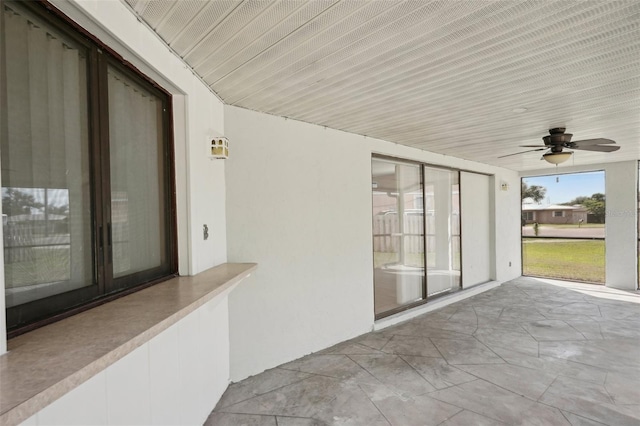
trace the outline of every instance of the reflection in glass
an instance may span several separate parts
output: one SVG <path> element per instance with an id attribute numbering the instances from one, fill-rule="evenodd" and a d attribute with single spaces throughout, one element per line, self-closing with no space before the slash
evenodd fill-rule
<path id="1" fill-rule="evenodd" d="M 424 299 L 424 216 L 422 174 L 418 165 L 391 162 L 379 159 L 372 159 L 374 267 L 375 313 L 378 315 Z"/>
<path id="2" fill-rule="evenodd" d="M 71 253 L 68 217 L 69 211 L 69 198 L 67 189 L 16 188 L 2 187 L 3 228 L 5 273 L 10 278 L 7 287 L 14 289 L 32 287 L 37 284 L 46 284 L 52 282 L 65 282 L 71 280 L 70 265 Z"/>
<path id="3" fill-rule="evenodd" d="M 6 126 L 1 133 L 3 226 L 4 238 L 5 295 L 8 308 L 35 300 L 94 284 L 92 242 L 90 230 L 92 214 L 89 192 L 89 169 L 87 103 L 87 59 L 86 50 L 27 12 L 17 8 L 14 4 L 6 3 L 2 9 L 5 35 L 0 40 L 5 53 L 6 103 Z"/>

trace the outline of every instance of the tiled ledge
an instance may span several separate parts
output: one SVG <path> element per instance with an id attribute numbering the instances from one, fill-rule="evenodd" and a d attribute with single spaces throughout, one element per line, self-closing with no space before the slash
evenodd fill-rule
<path id="1" fill-rule="evenodd" d="M 17 337 L 8 342 L 8 352 L 0 357 L 0 425 L 10 425 L 20 423 L 93 376 L 100 372 L 204 304 L 216 298 L 223 298 L 243 279 L 250 275 L 256 268 L 256 264 L 235 264 L 225 263 L 192 277 L 178 277 L 159 284 Z"/>

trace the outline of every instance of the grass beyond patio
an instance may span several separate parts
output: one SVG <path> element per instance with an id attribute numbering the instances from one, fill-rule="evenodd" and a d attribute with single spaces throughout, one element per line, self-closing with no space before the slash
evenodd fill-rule
<path id="1" fill-rule="evenodd" d="M 523 275 L 573 280 L 603 284 L 605 280 L 605 240 L 575 240 L 523 238 Z"/>

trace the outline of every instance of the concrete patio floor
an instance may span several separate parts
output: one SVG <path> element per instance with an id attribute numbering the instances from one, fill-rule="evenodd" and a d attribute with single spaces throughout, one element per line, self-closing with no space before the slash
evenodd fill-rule
<path id="1" fill-rule="evenodd" d="M 599 286 L 522 277 L 478 295 L 378 332 L 373 332 L 275 368 L 230 386 L 205 424 L 225 426 L 395 425 L 402 426 L 425 425 L 640 425 L 640 293 L 619 291 Z"/>

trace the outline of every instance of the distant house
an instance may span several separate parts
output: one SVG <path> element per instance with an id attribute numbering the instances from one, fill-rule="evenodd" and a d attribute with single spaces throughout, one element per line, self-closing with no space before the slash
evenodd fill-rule
<path id="1" fill-rule="evenodd" d="M 528 224 L 536 222 L 540 224 L 577 224 L 581 222 L 587 223 L 589 218 L 588 211 L 584 206 L 580 205 L 566 206 L 568 205 L 543 205 L 525 201 L 522 205 L 522 214 L 523 224 Z"/>

